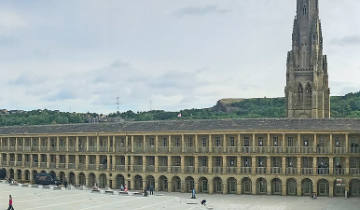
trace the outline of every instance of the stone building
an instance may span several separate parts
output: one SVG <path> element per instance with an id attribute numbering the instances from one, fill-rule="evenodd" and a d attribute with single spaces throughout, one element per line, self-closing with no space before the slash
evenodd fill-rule
<path id="1" fill-rule="evenodd" d="M 140 190 L 153 185 L 156 191 L 189 192 L 193 189 L 201 193 L 297 195 L 309 196 L 314 191 L 320 196 L 344 196 L 345 190 L 353 196 L 360 196 L 360 119 L 317 119 L 329 117 L 329 91 L 327 81 L 326 57 L 322 55 L 322 39 L 317 0 L 298 0 L 293 39 L 293 49 L 288 55 L 286 96 L 288 100 L 288 118 L 280 119 L 194 120 L 159 121 L 61 125 L 23 126 L 4 127 L 0 128 L 0 169 L 4 168 L 8 176 L 22 182 L 32 182 L 37 173 L 46 172 L 77 186 L 85 185 L 91 187 L 96 183 L 102 188 L 118 188 L 125 184 L 132 190 Z"/>
<path id="2" fill-rule="evenodd" d="M 292 50 L 288 52 L 287 61 L 286 83 L 285 92 L 287 103 L 287 116 L 290 118 L 330 118 L 330 103 L 329 99 L 330 91 L 328 85 L 327 58 L 323 53 L 323 41 L 321 25 L 319 17 L 319 11 L 318 0 L 297 0 L 297 13 L 294 22 L 292 40 Z"/>

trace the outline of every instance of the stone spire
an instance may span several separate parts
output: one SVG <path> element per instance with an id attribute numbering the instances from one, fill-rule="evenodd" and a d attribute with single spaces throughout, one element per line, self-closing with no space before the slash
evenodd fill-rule
<path id="1" fill-rule="evenodd" d="M 330 104 L 329 97 L 330 91 L 328 86 L 327 60 L 326 55 L 323 55 L 323 40 L 321 27 L 321 23 L 319 17 L 319 11 L 318 0 L 297 0 L 297 13 L 294 22 L 292 38 L 292 50 L 288 52 L 287 61 L 286 83 L 285 92 L 287 103 L 287 116 L 290 118 L 330 118 Z"/>

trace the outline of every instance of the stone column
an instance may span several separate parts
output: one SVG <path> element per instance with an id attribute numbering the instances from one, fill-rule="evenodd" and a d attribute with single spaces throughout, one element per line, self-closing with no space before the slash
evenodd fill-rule
<path id="1" fill-rule="evenodd" d="M 314 175 L 317 175 L 317 157 L 313 157 L 313 169 Z"/>
<path id="2" fill-rule="evenodd" d="M 297 157 L 297 175 L 301 175 L 301 167 L 302 169 L 301 162 L 301 157 Z"/>
<path id="3" fill-rule="evenodd" d="M 350 162 L 349 157 L 345 157 L 345 175 L 349 175 L 350 173 L 349 174 L 350 170 Z"/>
<path id="4" fill-rule="evenodd" d="M 51 160 L 51 155 L 49 153 L 45 155 L 47 155 L 47 167 L 49 170 L 50 166 Z M 23 160 L 23 162 L 24 162 L 24 161 Z"/>
<path id="5" fill-rule="evenodd" d="M 158 173 L 158 157 L 159 156 L 155 155 L 154 160 L 154 169 L 155 173 Z"/>
<path id="6" fill-rule="evenodd" d="M 333 157 L 332 159 L 332 157 L 328 157 L 329 159 L 329 175 L 332 176 L 334 171 Z M 329 185 L 330 186 L 331 185 L 332 186 L 331 182 Z"/>
<path id="7" fill-rule="evenodd" d="M 185 173 L 185 156 L 182 155 L 180 156 L 181 160 L 181 173 Z"/>
<path id="8" fill-rule="evenodd" d="M 155 152 L 158 153 L 158 147 L 159 141 L 159 137 L 157 134 L 155 137 Z"/>
<path id="9" fill-rule="evenodd" d="M 282 135 L 282 151 L 285 152 L 286 150 L 286 136 L 284 132 Z"/>
<path id="10" fill-rule="evenodd" d="M 65 156 L 65 168 L 68 169 L 69 160 L 69 156 L 67 153 Z"/>
<path id="11" fill-rule="evenodd" d="M 171 138 L 172 140 L 171 135 L 169 135 L 168 138 L 168 150 L 167 150 L 170 154 L 172 151 L 172 147 L 171 142 L 172 144 Z"/>
<path id="12" fill-rule="evenodd" d="M 129 162 L 128 157 L 127 155 L 126 155 L 124 155 L 125 167 L 125 172 L 128 172 L 129 171 L 129 167 L 128 160 Z"/>
<path id="13" fill-rule="evenodd" d="M 15 151 L 18 151 L 18 138 L 16 136 L 15 141 Z M 14 171 L 14 173 L 15 173 L 15 172 Z"/>
<path id="14" fill-rule="evenodd" d="M 143 157 L 142 155 L 142 161 L 143 167 L 142 165 L 143 171 L 144 174 L 147 170 L 146 171 L 147 162 L 145 154 Z"/>
<path id="15" fill-rule="evenodd" d="M 256 187 L 256 179 L 254 179 L 253 181 L 252 179 L 251 185 L 252 183 L 252 187 L 251 190 L 253 195 L 255 195 L 257 190 Z"/>
<path id="16" fill-rule="evenodd" d="M 237 146 L 236 144 L 237 148 L 237 152 L 239 152 L 240 154 L 241 150 L 241 136 L 239 133 L 237 136 Z"/>
<path id="17" fill-rule="evenodd" d="M 113 156 L 107 155 L 107 170 L 110 171 L 112 170 L 112 164 L 111 166 L 112 159 L 111 161 L 112 157 Z"/>
<path id="18" fill-rule="evenodd" d="M 285 177 L 282 181 L 281 179 L 282 189 L 281 194 L 282 196 L 286 196 L 287 194 L 287 186 L 286 179 Z"/>
<path id="19" fill-rule="evenodd" d="M 100 156 L 98 155 L 96 155 L 96 160 L 95 164 L 97 165 L 95 165 L 97 172 L 99 170 L 100 162 Z"/>
<path id="20" fill-rule="evenodd" d="M 47 151 L 50 151 L 51 139 L 50 137 L 47 137 Z"/>
<path id="21" fill-rule="evenodd" d="M 250 151 L 254 151 L 256 144 L 256 138 L 255 140 L 256 136 L 254 132 L 252 135 L 251 148 L 253 149 Z"/>
<path id="22" fill-rule="evenodd" d="M 330 135 L 329 139 L 330 137 L 329 148 L 329 153 L 332 154 L 333 154 L 333 134 L 330 134 Z"/>
<path id="23" fill-rule="evenodd" d="M 254 176 L 256 173 L 256 156 L 251 156 L 252 161 L 251 166 L 251 172 Z"/>
<path id="24" fill-rule="evenodd" d="M 59 151 L 60 149 L 60 145 L 59 147 L 60 143 L 60 139 L 58 135 L 56 138 L 56 151 Z"/>
<path id="25" fill-rule="evenodd" d="M 144 152 L 146 152 L 146 135 L 143 135 L 143 139 L 142 150 Z"/>
<path id="26" fill-rule="evenodd" d="M 227 149 L 227 143 L 226 134 L 224 134 L 223 137 L 223 152 L 226 153 Z"/>
<path id="27" fill-rule="evenodd" d="M 347 153 L 349 153 L 349 135 L 347 132 L 345 135 L 345 148 L 346 146 L 345 151 Z"/>
<path id="28" fill-rule="evenodd" d="M 267 174 L 271 174 L 271 158 L 272 157 L 268 156 L 266 158 L 266 172 Z"/>
<path id="29" fill-rule="evenodd" d="M 213 162 L 212 164 L 213 160 L 213 157 L 212 156 L 208 156 L 208 163 L 209 167 L 208 165 L 209 169 L 208 167 L 208 173 L 211 174 L 212 172 L 213 166 Z"/>
<path id="30" fill-rule="evenodd" d="M 240 174 L 241 172 L 241 165 L 242 167 L 241 162 L 241 156 L 237 156 L 237 166 L 236 164 L 237 168 L 237 174 Z"/>
<path id="31" fill-rule="evenodd" d="M 76 138 L 75 141 L 75 151 L 78 152 L 79 150 L 79 137 L 78 136 L 74 137 Z"/>
<path id="32" fill-rule="evenodd" d="M 213 135 L 209 134 L 209 150 L 210 154 L 213 150 L 212 146 L 213 148 L 212 140 L 212 136 Z"/>
<path id="33" fill-rule="evenodd" d="M 317 147 L 318 149 L 317 143 L 318 145 L 317 140 L 317 136 L 318 135 L 314 134 L 314 149 L 316 154 L 317 152 Z"/>
<path id="34" fill-rule="evenodd" d="M 266 187 L 267 185 L 267 194 L 270 195 L 271 195 L 271 180 L 270 179 L 268 180 L 269 179 L 266 180 L 267 184 Z"/>
<path id="35" fill-rule="evenodd" d="M 89 155 L 85 155 L 85 170 L 88 170 L 89 160 Z"/>
<path id="36" fill-rule="evenodd" d="M 69 150 L 69 138 L 70 137 L 66 136 L 66 152 L 70 151 Z M 40 144 L 39 143 L 39 145 L 40 145 Z"/>
<path id="37" fill-rule="evenodd" d="M 298 196 L 302 196 L 302 185 L 301 180 L 297 180 L 297 194 Z"/>
<path id="38" fill-rule="evenodd" d="M 96 139 L 97 137 L 96 147 L 96 151 L 99 152 L 100 150 L 100 138 L 98 134 L 97 133 Z M 97 165 L 97 167 L 98 167 L 98 166 Z"/>
<path id="39" fill-rule="evenodd" d="M 223 162 L 223 170 L 222 174 L 227 174 L 227 156 L 223 156 L 222 158 Z"/>
<path id="40" fill-rule="evenodd" d="M 89 153 L 89 136 L 86 136 L 86 143 L 85 141 L 86 148 L 85 148 L 87 153 L 88 151 Z"/>
<path id="41" fill-rule="evenodd" d="M 300 146 L 301 148 L 301 135 L 299 134 L 297 134 L 297 147 L 296 151 L 299 152 L 301 151 Z"/>
<path id="42" fill-rule="evenodd" d="M 59 168 L 60 159 L 60 155 L 58 154 L 57 153 L 55 159 L 56 157 L 56 168 Z M 30 160 L 32 163 L 32 158 L 30 154 Z"/>
<path id="43" fill-rule="evenodd" d="M 194 156 L 194 173 L 197 174 L 198 173 L 199 163 L 198 165 L 199 157 L 198 156 Z M 197 191 L 197 188 L 196 189 Z"/>
<path id="44" fill-rule="evenodd" d="M 168 192 L 172 192 L 172 180 L 168 180 Z"/>
<path id="45" fill-rule="evenodd" d="M 334 191 L 334 187 L 333 182 L 330 182 L 329 185 L 329 197 L 333 197 Z"/>
<path id="46" fill-rule="evenodd" d="M 198 145 L 199 147 L 198 142 L 198 134 L 195 134 L 194 145 L 195 143 L 195 152 L 198 153 Z"/>
<path id="47" fill-rule="evenodd" d="M 267 133 L 267 142 L 266 147 L 267 145 L 267 150 L 265 151 L 270 152 L 271 150 L 270 151 L 271 142 L 271 138 L 270 133 Z"/>
<path id="48" fill-rule="evenodd" d="M 214 183 L 213 179 L 208 179 L 208 184 L 209 194 L 213 194 L 214 192 Z"/>
<path id="49" fill-rule="evenodd" d="M 185 151 L 185 141 L 184 134 L 181 134 L 181 150 L 183 154 Z"/>
<path id="50" fill-rule="evenodd" d="M 287 167 L 286 162 L 286 158 L 284 155 L 282 158 L 282 163 L 281 161 L 282 170 L 281 172 L 284 176 L 286 173 L 286 165 Z"/>
<path id="51" fill-rule="evenodd" d="M 134 136 L 130 136 L 131 146 L 131 152 L 134 153 Z"/>
<path id="52" fill-rule="evenodd" d="M 167 161 L 168 165 L 168 173 L 171 173 L 171 163 L 172 165 L 171 160 L 171 156 L 168 156 L 168 163 Z"/>
<path id="53" fill-rule="evenodd" d="M 223 180 L 222 183 L 223 181 L 223 194 L 227 194 L 227 187 L 228 189 L 227 184 L 227 180 Z"/>
<path id="54" fill-rule="evenodd" d="M 128 152 L 129 152 L 128 146 L 129 140 L 130 142 L 129 136 L 126 136 L 125 139 L 125 151 Z"/>
<path id="55" fill-rule="evenodd" d="M 135 163 L 134 159 L 135 160 L 134 156 L 129 156 L 130 160 L 130 171 L 133 172 L 134 170 L 133 165 L 134 167 L 134 161 Z"/>
<path id="56" fill-rule="evenodd" d="M 114 171 L 115 171 L 116 159 L 116 155 L 113 155 L 112 158 L 112 166 L 111 170 Z"/>

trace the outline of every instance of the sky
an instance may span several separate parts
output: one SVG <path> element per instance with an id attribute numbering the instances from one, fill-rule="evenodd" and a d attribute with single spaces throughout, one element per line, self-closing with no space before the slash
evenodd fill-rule
<path id="1" fill-rule="evenodd" d="M 291 36 L 296 4 L 294 0 L 117 0 L 0 0 L 0 108 L 25 110 L 46 109 L 76 112 L 90 112 L 107 113 L 130 110 L 136 111 L 161 110 L 175 111 L 182 109 L 212 107 L 218 99 L 227 98 L 283 97 L 284 93 L 287 51 L 291 50 Z M 360 0 L 320 0 L 320 11 L 324 40 L 324 53 L 328 55 L 330 95 L 342 95 L 360 90 Z"/>

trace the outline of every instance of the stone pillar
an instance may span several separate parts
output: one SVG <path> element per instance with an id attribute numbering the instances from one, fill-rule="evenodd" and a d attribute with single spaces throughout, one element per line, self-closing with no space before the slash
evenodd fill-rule
<path id="1" fill-rule="evenodd" d="M 129 152 L 128 146 L 129 140 L 130 142 L 129 136 L 126 136 L 125 139 L 125 151 L 128 152 Z"/>
<path id="2" fill-rule="evenodd" d="M 226 134 L 224 134 L 223 137 L 223 152 L 226 153 L 227 149 L 227 143 Z"/>
<path id="3" fill-rule="evenodd" d="M 112 157 L 112 161 L 111 168 L 112 166 L 111 170 L 114 171 L 115 171 L 116 159 L 116 155 L 110 156 Z"/>
<path id="4" fill-rule="evenodd" d="M 271 193 L 271 183 L 272 185 L 270 178 L 269 180 L 265 180 L 267 181 L 267 186 L 266 184 L 267 188 L 267 194 L 270 195 L 271 195 L 272 191 Z"/>
<path id="5" fill-rule="evenodd" d="M 266 172 L 267 174 L 271 174 L 271 158 L 272 157 L 268 156 L 266 158 Z"/>
<path id="6" fill-rule="evenodd" d="M 147 162 L 146 157 L 147 156 L 144 156 L 146 155 L 142 156 L 142 162 L 143 166 L 142 164 L 143 173 L 147 172 L 146 171 Z"/>
<path id="7" fill-rule="evenodd" d="M 227 174 L 227 156 L 222 156 L 223 166 L 223 170 L 222 174 Z"/>
<path id="8" fill-rule="evenodd" d="M 330 134 L 330 135 L 329 139 L 330 137 L 329 148 L 329 153 L 332 154 L 333 154 L 333 134 Z"/>
<path id="9" fill-rule="evenodd" d="M 270 133 L 267 133 L 267 142 L 266 147 L 267 145 L 268 150 L 265 151 L 269 152 L 270 151 L 271 141 Z"/>
<path id="10" fill-rule="evenodd" d="M 67 153 L 65 156 L 65 168 L 68 169 L 69 160 L 69 156 Z"/>
<path id="11" fill-rule="evenodd" d="M 70 151 L 69 150 L 69 138 L 70 137 L 66 136 L 66 152 Z M 39 143 L 39 145 L 40 145 L 40 144 Z"/>
<path id="12" fill-rule="evenodd" d="M 256 139 L 255 141 L 256 136 L 254 132 L 252 135 L 251 145 L 250 145 L 252 149 L 250 149 L 251 152 L 254 151 L 256 144 Z"/>
<path id="13" fill-rule="evenodd" d="M 47 155 L 47 168 L 50 168 L 51 156 L 49 153 L 45 155 Z M 24 161 L 23 160 L 23 162 L 24 162 Z"/>
<path id="14" fill-rule="evenodd" d="M 282 163 L 281 161 L 282 170 L 281 172 L 284 176 L 286 173 L 286 165 L 287 167 L 286 162 L 286 158 L 284 155 L 282 158 Z"/>
<path id="15" fill-rule="evenodd" d="M 301 162 L 301 157 L 297 157 L 297 175 L 301 175 L 301 167 L 302 169 Z"/>
<path id="16" fill-rule="evenodd" d="M 317 136 L 318 135 L 314 134 L 314 150 L 316 154 L 317 152 L 317 147 L 318 149 L 317 143 L 318 145 L 317 140 Z"/>
<path id="17" fill-rule="evenodd" d="M 255 195 L 257 190 L 256 187 L 256 179 L 252 180 L 251 184 L 252 182 L 252 186 L 251 190 L 253 195 Z"/>
<path id="18" fill-rule="evenodd" d="M 237 181 L 237 190 L 236 194 L 240 195 L 242 192 L 242 186 L 241 181 L 243 180 L 240 179 L 238 180 Z"/>
<path id="19" fill-rule="evenodd" d="M 329 197 L 333 197 L 334 193 L 334 186 L 333 182 L 330 182 L 329 185 Z"/>
<path id="20" fill-rule="evenodd" d="M 199 147 L 198 142 L 198 134 L 195 134 L 194 145 L 195 143 L 195 152 L 198 153 L 198 145 Z"/>
<path id="21" fill-rule="evenodd" d="M 182 155 L 180 156 L 181 160 L 181 173 L 185 173 L 185 156 Z"/>
<path id="22" fill-rule="evenodd" d="M 168 163 L 167 161 L 168 167 L 168 173 L 171 173 L 171 165 L 172 167 L 171 162 L 171 156 L 168 156 Z"/>
<path id="23" fill-rule="evenodd" d="M 100 162 L 100 156 L 98 155 L 96 155 L 96 160 L 95 164 L 97 165 L 95 165 L 97 172 L 99 170 Z"/>
<path id="24" fill-rule="evenodd" d="M 212 172 L 213 165 L 212 160 L 213 162 L 213 157 L 212 156 L 208 156 L 208 166 L 209 164 L 208 169 L 208 173 L 211 174 Z"/>
<path id="25" fill-rule="evenodd" d="M 317 175 L 317 157 L 313 157 L 313 171 L 314 175 Z"/>
<path id="26" fill-rule="evenodd" d="M 172 192 L 172 180 L 168 180 L 168 192 Z"/>
<path id="27" fill-rule="evenodd" d="M 168 148 L 167 152 L 168 150 L 170 154 L 172 152 L 171 148 L 172 150 L 172 147 L 171 142 L 172 144 L 171 138 L 172 140 L 171 135 L 169 135 L 168 138 Z"/>
<path id="28" fill-rule="evenodd" d="M 256 173 L 256 156 L 251 156 L 252 161 L 251 166 L 251 172 L 254 176 Z"/>
<path id="29" fill-rule="evenodd" d="M 47 137 L 47 151 L 50 151 L 51 142 L 51 138 L 49 137 Z"/>
<path id="30" fill-rule="evenodd" d="M 284 132 L 282 135 L 282 151 L 285 152 L 286 150 L 286 136 Z"/>
<path id="31" fill-rule="evenodd" d="M 331 157 L 329 157 L 329 175 L 332 176 L 334 171 L 334 169 L 333 158 Z M 328 184 L 331 185 L 332 187 L 332 184 Z"/>
<path id="32" fill-rule="evenodd" d="M 109 136 L 108 135 L 107 144 L 107 152 L 112 152 L 112 149 L 110 145 L 111 145 L 112 138 Z"/>
<path id="33" fill-rule="evenodd" d="M 97 133 L 96 139 L 97 137 L 96 147 L 96 151 L 99 152 L 100 150 L 100 138 L 98 134 Z"/>
<path id="34" fill-rule="evenodd" d="M 209 194 L 213 194 L 214 192 L 214 180 L 212 179 L 208 179 L 208 184 Z"/>
<path id="35" fill-rule="evenodd" d="M 76 136 L 75 143 L 75 151 L 78 152 L 79 150 L 79 138 L 80 137 Z"/>
<path id="36" fill-rule="evenodd" d="M 212 136 L 213 135 L 209 134 L 209 150 L 210 154 L 213 150 L 212 146 L 213 148 L 212 140 Z"/>
<path id="37" fill-rule="evenodd" d="M 56 168 L 59 168 L 60 159 L 60 155 L 58 154 L 57 153 L 55 159 L 56 157 Z M 32 158 L 30 154 L 30 160 L 32 163 Z"/>
<path id="38" fill-rule="evenodd" d="M 60 143 L 60 139 L 58 135 L 56 138 L 56 151 L 59 151 L 60 149 L 60 145 L 59 147 Z"/>
<path id="39" fill-rule="evenodd" d="M 18 138 L 16 136 L 15 141 L 15 151 L 18 151 Z"/>
<path id="40" fill-rule="evenodd" d="M 223 184 L 223 194 L 227 194 L 227 188 L 228 188 L 227 184 L 227 180 L 222 180 Z"/>
<path id="41" fill-rule="evenodd" d="M 299 152 L 302 150 L 300 149 L 301 147 L 301 135 L 299 134 L 297 134 L 297 147 L 296 151 Z"/>
<path id="42" fill-rule="evenodd" d="M 183 154 L 185 151 L 185 141 L 184 134 L 181 134 L 181 150 Z"/>
<path id="43" fill-rule="evenodd" d="M 236 144 L 237 148 L 237 152 L 239 152 L 240 154 L 241 150 L 241 136 L 239 133 L 237 136 L 237 146 Z M 238 166 L 239 168 L 239 165 Z"/>
<path id="44" fill-rule="evenodd" d="M 316 196 L 318 192 L 317 189 L 317 180 L 314 180 L 313 185 L 313 192 L 317 193 L 316 194 Z M 334 183 L 329 183 L 329 186 L 332 184 Z"/>
<path id="45" fill-rule="evenodd" d="M 86 148 L 85 148 L 88 153 L 89 151 L 89 136 L 86 136 L 86 143 L 85 141 Z"/>
<path id="46" fill-rule="evenodd" d="M 350 162 L 349 157 L 345 157 L 345 175 L 349 175 L 350 173 Z"/>
<path id="47" fill-rule="evenodd" d="M 287 194 L 287 186 L 286 179 L 285 177 L 282 181 L 281 179 L 281 185 L 282 183 L 281 188 L 282 186 L 281 194 L 282 196 L 286 196 Z"/>
<path id="48" fill-rule="evenodd" d="M 110 171 L 112 170 L 112 164 L 111 166 L 112 159 L 111 161 L 112 157 L 113 156 L 107 155 L 107 170 Z"/>
<path id="49" fill-rule="evenodd" d="M 194 156 L 194 173 L 197 174 L 198 173 L 199 163 L 198 165 L 199 157 L 198 156 Z"/>
<path id="50" fill-rule="evenodd" d="M 237 174 L 240 174 L 241 172 L 241 166 L 242 168 L 241 161 L 241 156 L 237 156 L 237 166 L 236 164 L 237 168 Z"/>
<path id="51" fill-rule="evenodd" d="M 158 157 L 159 156 L 155 155 L 154 160 L 154 169 L 155 173 L 158 173 Z M 168 182 L 169 184 L 169 181 Z"/>
<path id="52" fill-rule="evenodd" d="M 135 160 L 134 156 L 129 156 L 130 160 L 130 171 L 133 172 L 134 170 L 133 165 L 134 167 L 134 158 Z"/>
<path id="53" fill-rule="evenodd" d="M 89 160 L 89 155 L 85 155 L 85 170 L 88 170 Z M 87 182 L 86 181 L 86 183 L 87 183 Z"/>
<path id="54" fill-rule="evenodd" d="M 301 181 L 303 180 L 297 180 L 297 194 L 298 196 L 302 196 L 302 185 Z"/>
<path id="55" fill-rule="evenodd" d="M 128 172 L 129 168 L 128 160 L 129 162 L 128 157 L 127 155 L 126 155 L 124 155 L 125 167 L 125 172 Z"/>
<path id="56" fill-rule="evenodd" d="M 159 141 L 159 137 L 157 134 L 155 137 L 155 152 L 158 153 L 158 147 Z"/>
<path id="57" fill-rule="evenodd" d="M 349 135 L 347 132 L 345 135 L 345 148 L 346 146 L 345 151 L 347 153 L 349 153 Z"/>

